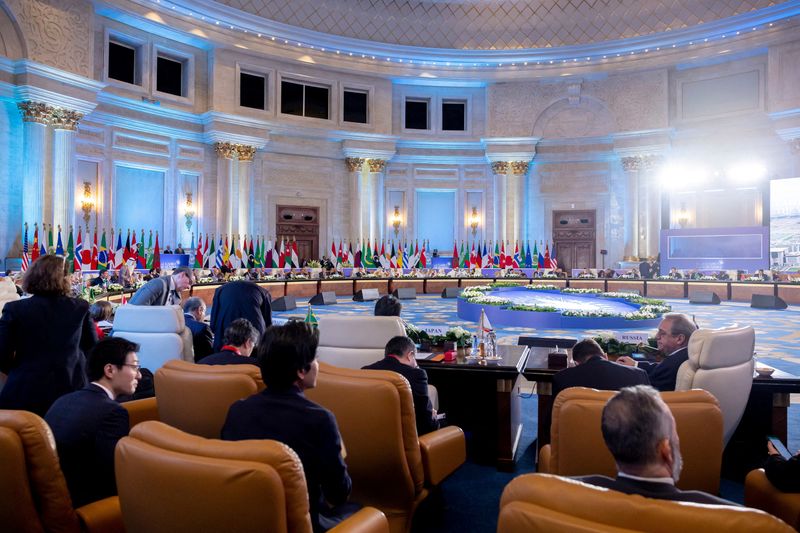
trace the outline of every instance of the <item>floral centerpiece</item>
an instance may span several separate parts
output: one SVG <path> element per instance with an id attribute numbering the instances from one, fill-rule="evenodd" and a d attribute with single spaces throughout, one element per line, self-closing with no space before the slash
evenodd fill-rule
<path id="1" fill-rule="evenodd" d="M 533 305 L 519 304 L 517 305 L 512 305 L 507 308 L 510 310 L 521 311 L 544 312 L 558 312 L 557 308 L 551 306 L 537 305 Z"/>
<path id="2" fill-rule="evenodd" d="M 306 266 L 309 268 L 321 268 L 321 265 L 319 261 L 315 260 L 310 260 L 306 262 Z"/>
<path id="3" fill-rule="evenodd" d="M 406 322 L 405 324 L 406 336 L 410 338 L 415 344 L 419 344 L 425 341 L 431 341 L 431 337 L 425 331 L 418 328 L 412 324 Z"/>
<path id="4" fill-rule="evenodd" d="M 615 338 L 610 332 L 604 332 L 592 338 L 600 345 L 604 352 L 608 354 L 625 355 L 629 356 L 633 353 L 644 352 L 651 354 L 657 352 L 655 337 L 650 337 L 647 344 L 624 343 Z"/>
<path id="5" fill-rule="evenodd" d="M 591 288 L 574 288 L 568 287 L 570 288 L 565 288 L 561 290 L 562 293 L 569 294 L 600 294 L 603 292 L 601 289 Z"/>
<path id="6" fill-rule="evenodd" d="M 210 277 L 201 277 L 199 278 L 198 279 L 198 284 L 202 285 L 203 284 L 211 284 L 215 282 L 214 278 Z"/>
<path id="7" fill-rule="evenodd" d="M 535 290 L 539 291 L 544 290 L 549 290 L 556 291 L 560 290 L 559 287 L 553 285 L 539 284 L 531 284 L 533 285 L 529 285 L 525 286 L 526 289 L 531 290 Z"/>
<path id="8" fill-rule="evenodd" d="M 558 276 L 553 272 L 545 272 L 541 277 L 541 278 L 546 279 L 558 279 Z"/>
<path id="9" fill-rule="evenodd" d="M 493 289 L 495 288 L 512 287 L 517 287 L 522 286 L 518 283 L 513 281 L 494 281 L 489 287 Z"/>
<path id="10" fill-rule="evenodd" d="M 511 300 L 495 296 L 481 294 L 471 294 L 465 297 L 466 301 L 473 304 L 489 305 L 494 306 L 504 306 L 512 304 Z"/>
<path id="11" fill-rule="evenodd" d="M 472 336 L 470 332 L 459 326 L 450 328 L 446 332 L 444 338 L 447 341 L 456 342 L 457 347 L 462 348 L 471 345 Z"/>
<path id="12" fill-rule="evenodd" d="M 117 292 L 122 291 L 124 288 L 121 284 L 117 283 L 112 283 L 108 285 L 108 291 L 112 291 Z"/>
<path id="13" fill-rule="evenodd" d="M 241 276 L 237 275 L 232 275 L 228 277 L 227 276 L 227 281 L 231 282 L 232 281 L 239 281 L 245 279 Z"/>

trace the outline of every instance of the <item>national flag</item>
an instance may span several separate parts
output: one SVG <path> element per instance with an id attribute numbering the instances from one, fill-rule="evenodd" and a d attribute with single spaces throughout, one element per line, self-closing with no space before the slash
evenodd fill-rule
<path id="1" fill-rule="evenodd" d="M 230 267 L 230 251 L 228 239 L 228 235 L 226 234 L 224 243 L 224 247 L 222 249 L 222 259 L 223 265 Z"/>
<path id="2" fill-rule="evenodd" d="M 97 263 L 97 267 L 99 271 L 108 270 L 109 266 L 109 256 L 107 248 L 106 235 L 105 230 L 103 230 L 101 238 L 100 245 L 98 250 Z"/>
<path id="3" fill-rule="evenodd" d="M 53 226 L 51 223 L 49 226 L 47 246 L 47 253 L 54 253 L 55 247 L 54 249 L 53 230 Z M 60 225 L 59 228 L 59 241 L 60 239 Z M 63 246 L 62 251 L 59 255 L 63 255 Z M 44 223 L 43 225 L 43 232 L 44 230 Z"/>
<path id="4" fill-rule="evenodd" d="M 238 235 L 232 235 L 231 240 L 231 246 L 229 260 L 231 268 L 234 270 L 238 269 L 242 267 L 242 261 L 241 250 L 237 248 Z"/>
<path id="5" fill-rule="evenodd" d="M 294 237 L 291 246 L 291 251 L 292 263 L 295 269 L 300 267 L 298 252 L 296 237 Z M 352 250 L 350 253 L 352 254 Z"/>
<path id="6" fill-rule="evenodd" d="M 556 256 L 556 245 L 554 241 L 553 247 L 551 251 L 551 255 L 550 259 L 551 267 L 554 270 L 558 268 L 558 262 Z"/>
<path id="7" fill-rule="evenodd" d="M 215 250 L 215 243 L 212 235 L 210 238 L 210 245 L 208 248 L 208 252 L 206 255 L 206 265 L 209 269 L 213 266 L 220 267 L 217 263 L 217 259 L 219 258 L 219 254 L 218 250 Z M 209 236 L 207 233 L 206 237 L 206 241 L 207 245 L 209 240 Z"/>
<path id="8" fill-rule="evenodd" d="M 93 235 L 93 242 L 91 260 L 91 270 L 98 270 L 98 247 L 97 232 L 97 228 L 95 227 Z"/>
<path id="9" fill-rule="evenodd" d="M 147 267 L 147 252 L 145 248 L 145 238 L 144 229 L 141 229 L 141 237 L 137 245 L 136 251 L 137 267 L 143 269 Z"/>
<path id="10" fill-rule="evenodd" d="M 499 242 L 497 241 L 496 240 L 495 245 L 493 257 L 493 264 L 495 268 L 502 268 L 500 253 Z"/>
<path id="11" fill-rule="evenodd" d="M 341 267 L 344 261 L 343 250 L 342 240 L 340 238 L 340 241 L 338 249 L 337 258 L 336 260 L 337 270 L 341 269 Z"/>
<path id="12" fill-rule="evenodd" d="M 146 263 L 146 268 L 149 269 L 155 268 L 153 266 L 153 256 L 154 252 L 153 241 L 153 232 L 152 228 L 149 232 L 148 242 L 146 252 L 147 256 Z"/>
<path id="13" fill-rule="evenodd" d="M 210 268 L 209 259 L 213 254 L 213 252 L 210 252 L 210 246 L 213 247 L 213 238 L 211 244 L 209 241 L 209 235 L 210 234 L 206 233 L 205 238 L 203 249 L 201 256 L 201 268 Z"/>
<path id="14" fill-rule="evenodd" d="M 55 251 L 56 256 L 57 255 L 64 256 L 64 249 L 62 241 L 61 231 L 61 227 L 59 224 L 58 229 L 58 234 L 57 243 Z"/>
<path id="15" fill-rule="evenodd" d="M 389 259 L 385 250 L 385 245 L 382 240 L 381 247 L 379 256 L 379 261 L 382 268 L 390 268 L 390 263 Z M 377 241 L 376 243 L 376 249 L 377 247 Z"/>
<path id="16" fill-rule="evenodd" d="M 505 249 L 505 243 L 504 240 L 501 244 L 500 254 L 500 258 L 499 262 L 500 264 L 500 268 L 505 268 L 506 266 L 506 261 L 507 261 Z"/>
<path id="17" fill-rule="evenodd" d="M 520 263 L 521 265 L 522 260 L 520 256 L 519 245 L 518 241 L 516 241 L 515 244 L 515 248 L 512 265 L 513 268 L 520 268 Z"/>
<path id="18" fill-rule="evenodd" d="M 130 258 L 134 260 L 134 265 L 138 265 L 139 259 L 139 250 L 135 229 L 132 232 L 130 254 Z"/>
<path id="19" fill-rule="evenodd" d="M 469 258 L 469 267 L 474 269 L 477 265 L 477 256 L 475 251 L 475 247 L 474 240 L 472 244 L 471 243 L 471 248 Z"/>
<path id="20" fill-rule="evenodd" d="M 82 234 L 81 228 L 79 227 L 77 238 L 77 243 L 74 250 L 74 255 L 72 265 L 72 271 L 77 272 L 82 271 L 83 267 L 82 266 L 83 253 Z"/>
<path id="21" fill-rule="evenodd" d="M 354 262 L 353 264 L 354 268 L 361 268 L 363 265 L 363 246 L 359 239 L 356 245 L 354 257 Z"/>
<path id="22" fill-rule="evenodd" d="M 361 260 L 361 266 L 364 268 L 371 268 L 371 254 L 372 256 L 371 250 L 367 241 L 363 241 L 361 244 L 361 252 L 360 256 Z"/>
<path id="23" fill-rule="evenodd" d="M 251 234 L 250 245 L 248 251 L 248 262 L 251 267 L 262 267 L 259 256 L 260 252 L 260 247 L 261 245 L 259 241 L 258 245 L 259 251 L 254 251 L 253 242 L 253 238 Z"/>
<path id="24" fill-rule="evenodd" d="M 69 233 L 65 260 L 68 267 L 69 272 L 74 272 L 75 270 L 74 240 L 73 235 L 73 229 L 71 225 Z M 78 271 L 80 268 L 78 265 Z"/>
<path id="25" fill-rule="evenodd" d="M 492 264 L 491 251 L 491 247 L 488 248 L 485 239 L 483 243 L 482 262 L 482 268 L 491 268 Z"/>
<path id="26" fill-rule="evenodd" d="M 404 268 L 411 268 L 416 265 L 414 265 L 410 264 L 410 259 L 407 248 L 405 246 L 403 249 L 403 264 Z"/>
<path id="27" fill-rule="evenodd" d="M 546 246 L 544 260 L 544 268 L 552 268 L 551 263 L 549 248 L 549 242 Z"/>
<path id="28" fill-rule="evenodd" d="M 265 258 L 265 262 L 264 266 L 268 268 L 276 268 L 277 265 L 276 262 L 273 246 L 271 239 L 267 243 L 266 247 L 267 249 Z"/>
<path id="29" fill-rule="evenodd" d="M 454 269 L 458 268 L 460 263 L 459 251 L 458 250 L 456 241 L 454 239 L 454 246 L 452 255 L 451 266 Z"/>
<path id="30" fill-rule="evenodd" d="M 422 268 L 427 268 L 427 263 L 426 244 L 424 239 L 423 242 L 423 246 L 420 255 L 420 263 Z"/>
<path id="31" fill-rule="evenodd" d="M 122 244 L 121 237 L 121 227 L 117 234 L 117 242 L 116 247 L 114 252 L 114 256 L 113 269 L 120 270 L 125 261 L 124 254 L 124 248 Z"/>
<path id="32" fill-rule="evenodd" d="M 403 268 L 403 244 L 400 242 L 397 247 L 395 259 L 395 263 L 397 268 Z"/>
<path id="33" fill-rule="evenodd" d="M 526 268 L 533 268 L 533 261 L 530 244 L 528 240 L 527 246 L 527 250 L 526 254 L 525 259 Z"/>
<path id="34" fill-rule="evenodd" d="M 395 248 L 394 241 L 392 241 L 391 250 L 391 254 L 389 259 L 391 268 L 397 268 L 397 252 Z"/>
<path id="35" fill-rule="evenodd" d="M 541 250 L 539 250 L 538 255 L 537 262 L 538 260 L 537 266 L 538 264 L 537 268 L 544 268 L 544 258 L 543 254 Z"/>
<path id="36" fill-rule="evenodd" d="M 28 242 L 28 226 L 26 222 L 24 225 L 23 252 L 21 270 L 23 272 L 27 271 L 29 265 Z"/>
<path id="37" fill-rule="evenodd" d="M 123 263 L 127 263 L 127 261 L 133 257 L 131 246 L 131 234 L 130 229 L 128 229 L 125 244 L 123 251 Z"/>
<path id="38" fill-rule="evenodd" d="M 198 242 L 195 254 L 194 268 L 203 268 L 204 261 L 203 250 L 203 242 L 202 233 L 198 237 Z"/>
<path id="39" fill-rule="evenodd" d="M 153 268 L 160 268 L 160 255 L 159 238 L 158 231 L 156 231 L 155 244 L 153 251 Z"/>
<path id="40" fill-rule="evenodd" d="M 532 268 L 540 269 L 538 268 L 540 268 L 538 264 L 538 250 L 536 242 L 534 240 L 534 246 L 532 254 Z"/>
<path id="41" fill-rule="evenodd" d="M 247 237 L 248 236 L 244 235 L 242 245 L 237 249 L 236 254 L 241 266 L 240 268 L 249 268 L 249 264 L 247 252 L 248 252 L 247 243 Z M 238 235 L 237 240 L 238 242 Z"/>
<path id="42" fill-rule="evenodd" d="M 86 245 L 82 247 L 82 249 L 79 253 L 76 249 L 76 261 L 80 261 L 80 270 L 88 270 L 92 269 L 92 251 L 89 245 L 89 232 L 87 226 L 86 237 Z M 79 229 L 79 238 L 80 236 L 80 227 Z"/>
<path id="43" fill-rule="evenodd" d="M 333 265 L 337 265 L 337 256 L 335 242 L 336 241 L 332 242 L 330 260 Z"/>
<path id="44" fill-rule="evenodd" d="M 38 259 L 40 255 L 39 242 L 38 225 L 36 222 L 34 225 L 34 231 L 33 244 L 31 252 L 31 263 Z"/>
<path id="45" fill-rule="evenodd" d="M 311 305 L 309 304 L 307 309 L 307 313 L 304 320 L 305 323 L 310 324 L 316 327 L 318 324 L 318 320 L 314 313 L 313 312 Z"/>

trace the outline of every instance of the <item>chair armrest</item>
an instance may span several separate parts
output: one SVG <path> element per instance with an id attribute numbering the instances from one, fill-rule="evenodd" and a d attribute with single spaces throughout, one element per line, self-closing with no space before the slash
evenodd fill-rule
<path id="1" fill-rule="evenodd" d="M 541 447 L 539 453 L 537 471 L 539 473 L 552 473 L 550 468 L 551 456 L 551 446 L 552 445 L 548 444 Z"/>
<path id="2" fill-rule="evenodd" d="M 159 420 L 157 400 L 154 396 L 153 398 L 148 398 L 126 402 L 121 404 L 128 412 L 129 416 L 130 428 L 132 428 L 139 423 L 150 420 Z"/>
<path id="3" fill-rule="evenodd" d="M 349 517 L 333 528 L 328 531 L 331 533 L 390 533 L 388 521 L 384 513 L 377 509 L 372 507 L 364 507 L 356 513 Z"/>
<path id="4" fill-rule="evenodd" d="M 432 432 L 419 437 L 423 467 L 427 486 L 436 486 L 466 461 L 466 450 L 465 437 L 462 429 L 455 426 L 449 426 Z"/>
<path id="5" fill-rule="evenodd" d="M 800 493 L 786 493 L 779 490 L 770 482 L 765 473 L 764 469 L 757 469 L 748 473 L 745 480 L 744 493 L 744 502 L 746 506 L 763 510 L 781 519 L 796 529 L 800 528 Z"/>
<path id="6" fill-rule="evenodd" d="M 124 533 L 125 530 L 121 514 L 121 509 L 119 499 L 116 495 L 80 507 L 75 510 L 81 523 L 82 530 L 91 533 Z"/>

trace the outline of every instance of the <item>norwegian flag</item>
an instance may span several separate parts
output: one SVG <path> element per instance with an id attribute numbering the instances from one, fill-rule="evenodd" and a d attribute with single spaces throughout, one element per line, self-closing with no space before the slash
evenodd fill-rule
<path id="1" fill-rule="evenodd" d="M 28 227 L 26 222 L 24 229 L 23 248 L 22 264 L 22 268 L 21 266 L 23 272 L 27 271 L 29 264 L 28 239 Z"/>
<path id="2" fill-rule="evenodd" d="M 73 259 L 74 271 L 79 272 L 81 271 L 82 267 L 81 259 L 83 254 L 82 236 L 80 226 L 79 228 L 76 246 L 74 250 L 74 255 Z"/>

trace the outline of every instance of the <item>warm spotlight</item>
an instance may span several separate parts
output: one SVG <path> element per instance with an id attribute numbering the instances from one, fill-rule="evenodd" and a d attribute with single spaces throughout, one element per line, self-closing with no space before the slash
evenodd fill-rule
<path id="1" fill-rule="evenodd" d="M 663 188 L 676 190 L 697 187 L 707 182 L 709 175 L 708 170 L 703 167 L 692 167 L 687 165 L 677 164 L 671 164 L 664 167 L 660 175 L 660 181 Z"/>

